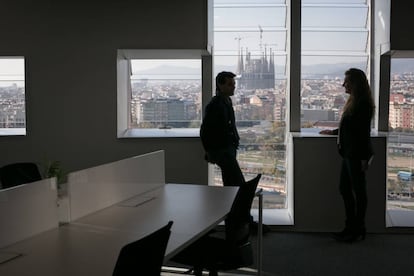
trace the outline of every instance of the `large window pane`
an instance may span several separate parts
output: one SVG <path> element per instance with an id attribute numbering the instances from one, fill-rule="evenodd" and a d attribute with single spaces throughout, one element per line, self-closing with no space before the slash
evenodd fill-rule
<path id="1" fill-rule="evenodd" d="M 321 128 L 319 127 L 336 128 L 342 114 L 342 109 L 348 97 L 342 86 L 345 71 L 351 67 L 358 67 L 366 72 L 367 61 L 367 57 L 353 56 L 324 56 L 322 52 L 320 56 L 302 56 L 302 78 L 301 101 L 301 119 L 303 128 Z M 320 66 L 321 62 L 325 66 Z"/>
<path id="2" fill-rule="evenodd" d="M 311 5 L 305 5 L 306 1 L 302 1 L 304 8 L 302 11 L 302 26 L 315 28 L 320 27 L 340 28 L 344 27 L 349 28 L 359 28 L 367 26 L 368 10 L 368 6 L 364 3 L 361 5 L 357 5 L 347 2 L 347 4 L 335 5 L 334 1 L 329 1 L 324 5 L 323 3 Z"/>
<path id="3" fill-rule="evenodd" d="M 316 128 L 315 131 L 321 128 L 337 128 L 340 119 L 342 110 L 347 98 L 342 85 L 345 71 L 352 67 L 360 68 L 369 76 L 370 25 L 369 24 L 369 1 L 322 0 L 324 1 L 302 0 L 302 40 L 301 77 L 302 81 L 301 96 L 301 128 Z"/>
<path id="4" fill-rule="evenodd" d="M 0 58 L 0 135 L 24 135 L 26 132 L 26 123 L 25 100 L 24 62 L 24 58 L 20 57 L 15 58 Z"/>
<path id="5" fill-rule="evenodd" d="M 367 2 L 367 0 L 350 0 L 346 1 L 342 0 L 302 0 L 302 4 L 320 4 L 341 5 L 343 6 L 351 4 L 353 5 L 358 4 L 366 4 Z"/>
<path id="6" fill-rule="evenodd" d="M 284 54 L 286 50 L 286 30 L 267 30 L 262 28 L 263 32 L 260 32 L 258 25 L 253 31 L 219 31 L 221 32 L 216 31 L 215 36 L 215 50 L 214 55 L 238 55 L 241 48 L 244 52 L 248 51 L 254 55 L 261 54 L 265 48 L 269 51 L 277 51 Z"/>
<path id="7" fill-rule="evenodd" d="M 286 10 L 284 5 L 268 4 L 262 4 L 257 3 L 253 4 L 249 4 L 237 6 L 235 5 L 216 5 L 214 12 L 215 20 L 215 30 L 232 29 L 240 30 L 247 29 L 253 29 L 260 25 L 260 26 L 268 28 L 285 27 L 285 22 L 284 22 Z M 260 16 L 256 15 L 260 14 Z"/>
<path id="8" fill-rule="evenodd" d="M 365 52 L 367 49 L 368 31 L 348 31 L 344 30 L 330 31 L 325 31 L 313 30 L 311 31 L 307 31 L 302 33 L 302 51 L 344 51 Z M 322 40 L 325 43 L 321 43 Z"/>
<path id="9" fill-rule="evenodd" d="M 285 1 L 268 0 L 252 1 L 223 1 L 215 0 L 214 19 L 214 76 L 222 70 L 231 71 L 237 74 L 236 81 L 237 87 L 233 101 L 240 138 L 240 145 L 238 153 L 239 162 L 246 179 L 253 178 L 258 172 L 263 174 L 259 185 L 265 190 L 264 202 L 265 208 L 286 208 L 286 180 L 285 173 L 286 163 L 285 140 L 286 96 L 286 65 L 287 59 L 286 48 L 287 40 L 286 15 L 287 9 Z M 215 167 L 214 185 L 222 185 L 221 173 L 219 168 Z"/>
<path id="10" fill-rule="evenodd" d="M 413 180 L 414 166 L 414 70 L 414 58 L 405 58 L 403 59 L 392 59 L 391 68 L 390 96 L 389 107 L 389 127 L 388 150 L 388 169 L 387 202 L 388 210 L 407 210 L 414 211 L 414 184 Z"/>
<path id="11" fill-rule="evenodd" d="M 149 59 L 131 61 L 132 72 L 131 81 L 131 113 L 130 128 L 156 128 L 160 129 L 179 128 L 199 128 L 201 121 L 201 60 Z"/>

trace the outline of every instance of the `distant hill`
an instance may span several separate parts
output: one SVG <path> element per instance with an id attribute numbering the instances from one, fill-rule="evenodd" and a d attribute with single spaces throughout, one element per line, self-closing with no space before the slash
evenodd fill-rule
<path id="1" fill-rule="evenodd" d="M 341 63 L 339 64 L 324 64 L 304 65 L 302 68 L 302 75 L 307 78 L 337 78 L 335 77 L 343 78 L 345 71 L 350 68 L 355 67 L 366 71 L 365 64 L 345 63 Z M 200 74 L 200 70 L 194 68 L 182 66 L 172 66 L 168 65 L 149 69 L 138 72 L 136 72 L 136 77 L 149 78 L 152 76 L 172 76 L 176 75 L 197 76 Z M 393 59 L 392 64 L 392 71 L 399 74 L 406 72 L 414 72 L 414 59 L 410 60 L 404 59 Z M 220 71 L 236 71 L 234 64 L 228 66 L 221 66 L 217 69 Z M 276 71 L 277 75 L 283 75 L 283 71 L 285 68 L 281 66 L 276 66 Z"/>
<path id="2" fill-rule="evenodd" d="M 392 59 L 391 69 L 393 73 L 397 73 L 400 74 L 406 72 L 414 72 L 414 59 Z"/>
<path id="3" fill-rule="evenodd" d="M 365 65 L 366 64 L 356 63 L 358 64 L 352 63 L 343 63 L 339 64 L 324 64 L 306 65 L 302 67 L 302 73 L 305 77 L 324 78 L 325 76 L 330 77 L 336 77 L 343 78 L 345 71 L 349 69 L 350 68 L 358 68 L 365 71 L 366 70 Z"/>
<path id="4" fill-rule="evenodd" d="M 143 70 L 138 72 L 134 72 L 134 74 L 139 75 L 189 75 L 193 75 L 200 74 L 201 70 L 194 68 L 182 66 L 178 66 L 164 65 L 166 66 L 161 66 L 152 68 L 147 70 Z"/>

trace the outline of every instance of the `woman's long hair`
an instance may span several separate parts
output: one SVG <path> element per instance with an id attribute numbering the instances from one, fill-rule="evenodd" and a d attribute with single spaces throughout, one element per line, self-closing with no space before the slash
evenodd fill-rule
<path id="1" fill-rule="evenodd" d="M 344 107 L 344 113 L 352 114 L 353 113 L 361 108 L 369 108 L 370 116 L 372 118 L 375 109 L 375 105 L 371 94 L 371 90 L 369 85 L 368 80 L 365 74 L 362 70 L 355 68 L 351 68 L 345 72 L 345 76 L 349 78 L 348 79 L 351 85 L 352 91 Z"/>

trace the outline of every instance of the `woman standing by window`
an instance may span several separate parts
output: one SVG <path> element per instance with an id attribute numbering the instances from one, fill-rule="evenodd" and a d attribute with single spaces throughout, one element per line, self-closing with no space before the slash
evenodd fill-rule
<path id="1" fill-rule="evenodd" d="M 342 117 L 340 123 L 339 128 L 334 130 L 324 130 L 319 133 L 323 134 L 338 135 L 337 141 L 339 153 L 342 158 L 342 162 L 340 178 L 340 185 L 339 189 L 344 202 L 346 219 L 344 229 L 340 232 L 334 234 L 335 239 L 340 241 L 351 242 L 365 238 L 366 229 L 365 226 L 365 217 L 367 206 L 367 197 L 366 178 L 365 173 L 372 159 L 373 153 L 370 137 L 371 125 L 371 121 L 375 108 L 371 94 L 371 90 L 365 73 L 361 69 L 351 68 L 345 72 L 345 77 L 343 86 L 349 97 L 344 107 Z"/>

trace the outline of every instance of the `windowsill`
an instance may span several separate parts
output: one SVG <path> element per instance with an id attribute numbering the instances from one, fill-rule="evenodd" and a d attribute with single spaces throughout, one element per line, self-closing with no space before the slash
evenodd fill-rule
<path id="1" fill-rule="evenodd" d="M 294 222 L 293 217 L 288 209 L 263 209 L 263 223 L 268 225 L 285 226 L 294 225 Z M 256 222 L 258 219 L 258 209 L 252 209 L 251 214 Z"/>
<path id="2" fill-rule="evenodd" d="M 199 128 L 192 128 L 184 129 L 174 128 L 169 129 L 128 129 L 124 131 L 118 132 L 118 138 L 166 138 L 170 137 L 179 138 L 191 137 L 196 138 L 194 137 L 199 137 Z"/>
<path id="3" fill-rule="evenodd" d="M 288 209 L 264 209 L 263 212 L 263 224 L 265 224 L 271 226 L 292 226 L 294 225 L 294 221 L 293 217 L 289 211 Z M 254 221 L 258 221 L 258 209 L 251 209 L 251 214 L 253 217 Z M 224 221 L 220 223 L 220 225 L 224 225 Z"/>
<path id="4" fill-rule="evenodd" d="M 0 136 L 25 136 L 26 134 L 26 129 L 24 128 L 0 128 Z"/>
<path id="5" fill-rule="evenodd" d="M 414 211 L 410 210 L 402 210 L 395 209 L 391 210 L 387 210 L 386 213 L 386 227 L 414 227 Z"/>
<path id="6" fill-rule="evenodd" d="M 315 137 L 337 137 L 337 135 L 331 135 L 319 134 L 319 133 L 322 129 L 322 128 L 304 128 L 299 132 L 290 132 L 291 136 L 296 138 Z M 376 130 L 372 129 L 371 132 L 371 137 L 384 137 L 388 136 L 388 132 L 379 132 Z M 328 128 L 324 128 L 323 129 L 327 129 Z"/>
<path id="7" fill-rule="evenodd" d="M 332 137 L 336 135 L 323 135 L 318 133 L 323 129 L 317 128 L 304 128 L 299 132 L 291 132 L 292 137 Z"/>

